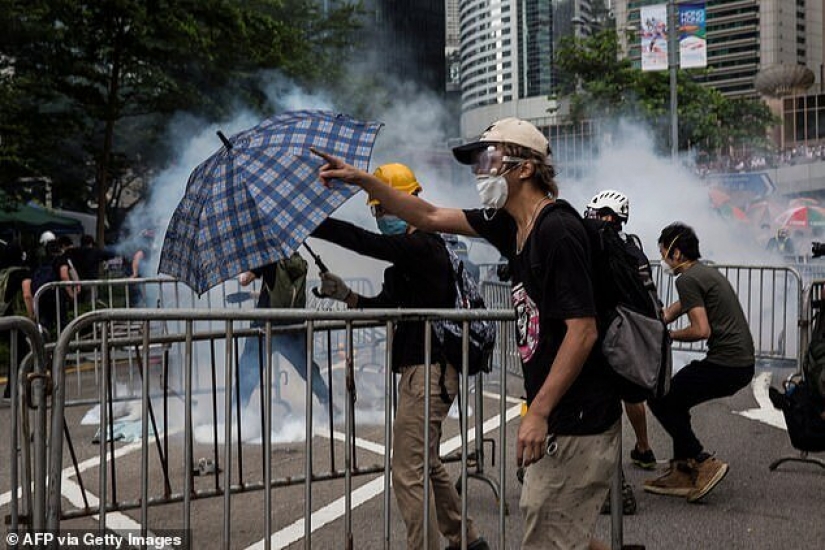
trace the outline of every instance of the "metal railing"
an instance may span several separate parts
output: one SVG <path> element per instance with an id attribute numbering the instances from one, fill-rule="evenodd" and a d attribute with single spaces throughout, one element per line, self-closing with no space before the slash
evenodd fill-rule
<path id="1" fill-rule="evenodd" d="M 251 491 L 263 491 L 264 506 L 260 517 L 265 548 L 271 545 L 273 491 L 290 486 L 304 486 L 305 548 L 311 546 L 312 485 L 325 480 L 343 479 L 345 500 L 344 524 L 348 541 L 352 541 L 353 477 L 368 474 L 383 474 L 385 488 L 389 487 L 389 453 L 384 453 L 384 464 L 361 465 L 356 450 L 356 365 L 367 358 L 358 354 L 353 344 L 356 331 L 380 325 L 390 336 L 397 322 L 423 321 L 425 333 L 425 362 L 432 362 L 430 346 L 431 322 L 440 317 L 463 321 L 466 333 L 471 319 L 482 318 L 503 322 L 513 320 L 511 310 L 420 310 L 319 311 L 311 310 L 194 310 L 114 309 L 89 312 L 69 323 L 55 344 L 52 371 L 54 387 L 49 447 L 47 528 L 59 531 L 61 520 L 96 515 L 101 529 L 107 526 L 107 515 L 124 510 L 140 510 L 138 521 L 144 535 L 153 527 L 148 510 L 157 505 L 180 505 L 185 529 L 191 528 L 193 501 L 210 498 L 221 499 L 222 512 L 221 548 L 231 547 L 233 499 Z M 330 462 L 319 472 L 312 401 L 312 369 L 308 369 L 304 404 L 305 434 L 303 471 L 273 472 L 273 383 L 277 384 L 271 351 L 272 334 L 292 330 L 305 331 L 310 343 L 318 331 L 336 330 L 341 332 L 347 345 L 340 364 L 345 369 L 344 399 L 343 469 L 330 444 Z M 79 346 L 100 348 L 102 381 L 96 398 L 100 406 L 97 468 L 99 496 L 90 497 L 75 462 L 72 466 L 83 494 L 82 505 L 70 509 L 62 497 L 61 483 L 66 482 L 64 441 L 71 451 L 71 433 L 63 431 L 67 411 L 65 363 L 78 344 L 75 336 L 96 326 L 100 340 L 82 340 Z M 162 376 L 163 384 L 179 378 L 181 387 L 153 387 L 145 366 L 140 367 L 141 391 L 137 398 L 140 405 L 140 438 L 139 491 L 128 495 L 119 481 L 124 475 L 114 443 L 111 414 L 115 399 L 110 385 L 117 362 L 112 350 L 133 346 L 138 357 L 147 357 L 152 344 L 172 346 L 170 357 L 182 357 L 179 377 Z M 236 365 L 238 337 L 256 331 L 237 327 L 250 321 L 260 322 L 267 343 L 260 430 L 264 451 L 258 456 L 243 452 L 244 426 L 230 395 L 237 373 L 233 367 L 220 370 L 220 364 Z M 216 436 L 211 444 L 214 471 L 195 487 L 194 454 L 195 407 L 199 402 L 211 405 L 212 434 L 217 434 L 219 422 L 223 419 L 223 445 Z M 389 338 L 382 358 L 385 444 L 390 441 L 394 387 Z M 501 398 L 499 421 L 499 477 L 503 493 L 506 440 L 506 400 Z M 211 384 L 207 392 L 197 393 L 198 347 L 206 347 Z M 467 488 L 469 446 L 468 432 L 461 430 L 461 486 Z M 142 324 L 139 334 L 113 337 L 111 326 L 118 323 Z M 383 547 L 392 548 L 389 498 L 385 497 Z M 463 384 L 460 392 L 463 417 L 467 418 L 469 384 Z M 499 500 L 499 537 L 503 548 L 505 501 Z M 182 458 L 184 466 L 182 478 L 176 478 L 171 463 Z M 253 470 L 262 472 L 263 479 L 250 479 L 250 462 L 261 458 Z M 151 323 L 164 323 L 170 330 L 156 334 L 148 328 Z M 501 370 L 501 396 L 506 396 L 506 373 Z M 462 492 L 462 510 L 466 519 L 467 489 Z M 307 345 L 307 362 L 314 359 L 314 345 Z M 180 426 L 171 426 L 169 418 L 182 418 Z M 170 437 L 176 428 L 182 432 L 182 437 Z M 330 443 L 336 440 L 330 422 Z M 426 453 L 429 430 L 424 430 Z M 429 406 L 430 394 L 426 394 L 425 411 Z M 285 326 L 275 322 L 300 323 Z M 170 409 L 169 399 L 178 403 Z M 219 401 L 224 415 L 220 419 Z M 465 336 L 464 357 L 468 344 Z M 474 433 L 475 440 L 484 434 Z"/>
<path id="2" fill-rule="evenodd" d="M 46 356 L 40 331 L 34 322 L 24 317 L 9 316 L 0 318 L 0 334 L 10 333 L 9 368 L 10 425 L 11 432 L 8 436 L 8 457 L 10 469 L 10 513 L 8 518 L 11 532 L 19 532 L 21 525 L 27 524 L 29 528 L 43 530 L 45 526 L 47 414 L 46 409 L 46 397 L 48 386 Z M 27 340 L 30 351 L 20 349 L 18 333 L 22 333 Z"/>

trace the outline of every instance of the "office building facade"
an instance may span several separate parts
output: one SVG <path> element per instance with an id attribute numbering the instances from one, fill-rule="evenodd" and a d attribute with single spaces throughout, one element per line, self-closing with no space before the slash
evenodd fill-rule
<path id="1" fill-rule="evenodd" d="M 706 27 L 708 68 L 705 74 L 698 70 L 692 72 L 693 79 L 719 90 L 728 97 L 758 97 L 754 82 L 760 70 L 776 65 L 803 65 L 815 72 L 817 85 L 822 86 L 823 79 L 823 0 L 706 0 Z M 640 28 L 640 8 L 645 5 L 662 4 L 666 0 L 614 0 L 613 7 L 617 27 Z M 639 40 L 624 42 L 625 54 L 636 63 L 640 63 L 640 49 Z"/>
<path id="2" fill-rule="evenodd" d="M 547 127 L 554 119 L 555 102 L 550 99 L 558 83 L 558 77 L 553 58 L 561 37 L 579 32 L 582 22 L 593 20 L 592 2 L 588 0 L 458 0 L 461 92 L 461 134 L 466 138 L 477 136 L 494 120 L 507 116 L 515 116 L 530 120 L 542 127 Z"/>

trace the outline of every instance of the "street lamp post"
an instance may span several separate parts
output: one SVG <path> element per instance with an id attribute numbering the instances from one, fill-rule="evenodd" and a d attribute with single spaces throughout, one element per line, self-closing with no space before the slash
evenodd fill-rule
<path id="1" fill-rule="evenodd" d="M 675 162 L 678 155 L 678 104 L 677 81 L 677 72 L 679 64 L 679 41 L 678 39 L 679 27 L 677 19 L 677 9 L 676 0 L 669 0 L 667 8 L 668 24 L 668 59 L 670 82 L 670 102 L 671 124 L 671 158 Z"/>

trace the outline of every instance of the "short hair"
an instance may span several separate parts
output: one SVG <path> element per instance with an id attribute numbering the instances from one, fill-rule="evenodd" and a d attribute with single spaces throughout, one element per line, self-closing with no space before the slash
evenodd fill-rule
<path id="1" fill-rule="evenodd" d="M 81 238 L 80 242 L 82 247 L 86 247 L 95 246 L 95 241 L 93 236 L 88 234 L 84 234 Z"/>
<path id="2" fill-rule="evenodd" d="M 525 159 L 532 162 L 535 168 L 536 177 L 534 179 L 537 185 L 546 193 L 551 195 L 555 198 L 558 197 L 559 190 L 555 179 L 556 173 L 553 165 L 548 163 L 550 158 L 530 148 L 507 143 L 503 143 L 502 147 L 504 154 Z"/>
<path id="3" fill-rule="evenodd" d="M 699 249 L 699 240 L 694 230 L 689 226 L 681 222 L 675 222 L 662 229 L 657 243 L 667 250 L 668 257 L 672 256 L 673 251 L 678 248 L 683 256 L 690 261 L 700 260 L 701 256 Z"/>

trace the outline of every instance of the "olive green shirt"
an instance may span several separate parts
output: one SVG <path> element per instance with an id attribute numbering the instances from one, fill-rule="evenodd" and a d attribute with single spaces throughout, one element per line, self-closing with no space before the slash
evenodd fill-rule
<path id="1" fill-rule="evenodd" d="M 708 352 L 707 361 L 724 366 L 739 367 L 754 365 L 754 345 L 748 324 L 738 298 L 731 284 L 716 268 L 697 262 L 680 275 L 675 281 L 683 313 L 697 307 L 705 307 L 710 327 L 710 336 L 707 341 Z"/>

